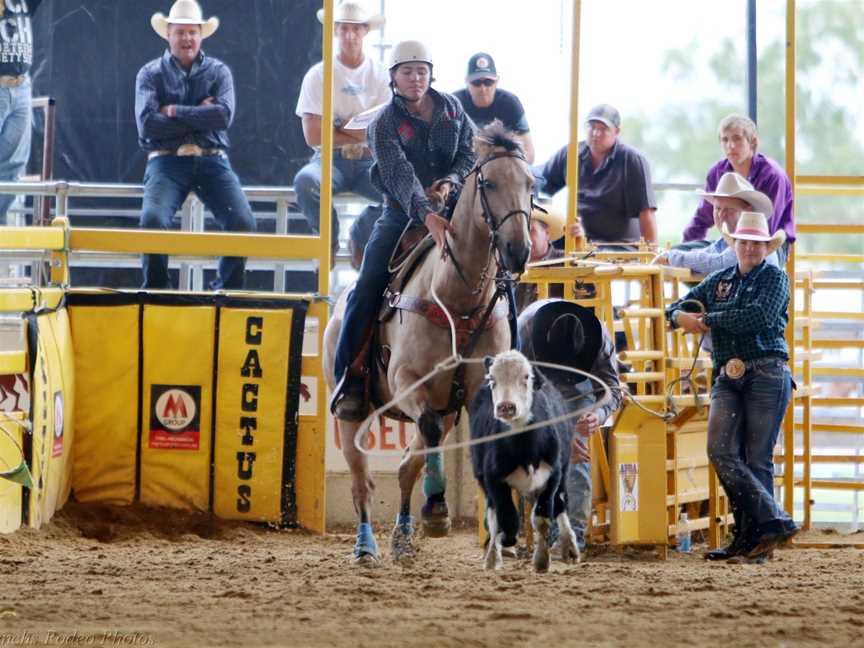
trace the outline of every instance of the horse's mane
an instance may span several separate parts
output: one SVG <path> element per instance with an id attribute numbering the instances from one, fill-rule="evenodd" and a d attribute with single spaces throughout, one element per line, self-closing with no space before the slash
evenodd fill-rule
<path id="1" fill-rule="evenodd" d="M 478 132 L 477 137 L 482 143 L 494 148 L 502 147 L 509 152 L 516 151 L 524 156 L 523 145 L 514 132 L 507 129 L 499 119 L 496 119 Z"/>

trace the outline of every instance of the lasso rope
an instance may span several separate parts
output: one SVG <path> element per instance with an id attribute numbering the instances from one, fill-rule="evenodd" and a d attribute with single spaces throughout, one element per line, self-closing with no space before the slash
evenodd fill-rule
<path id="1" fill-rule="evenodd" d="M 674 420 L 679 414 L 673 399 L 673 389 L 680 381 L 686 381 L 690 386 L 691 393 L 694 399 L 694 407 L 702 407 L 698 399 L 697 387 L 691 377 L 698 361 L 699 353 L 706 333 L 702 333 L 699 338 L 694 354 L 693 361 L 688 371 L 676 379 L 671 381 L 667 386 L 665 395 L 666 411 L 661 412 L 645 407 L 626 389 L 618 388 L 626 400 L 642 411 L 650 415 L 661 419 L 667 422 Z M 705 313 L 704 305 L 696 299 L 689 299 L 680 302 L 681 305 L 689 303 L 698 305 L 701 315 Z M 624 379 L 626 380 L 626 373 Z"/>
<path id="2" fill-rule="evenodd" d="M 413 443 L 417 436 L 416 432 L 408 441 L 408 456 L 420 456 L 474 446 L 521 434 L 542 427 L 574 418 L 586 412 L 603 406 L 611 400 L 611 388 L 598 377 L 588 372 L 562 365 L 531 360 L 531 365 L 569 372 L 586 377 L 597 382 L 602 387 L 604 394 L 600 401 L 553 418 L 533 423 L 523 427 L 512 427 L 508 430 L 489 436 L 429 448 L 413 449 Z M 464 358 L 459 355 L 456 348 L 455 326 L 449 311 L 436 293 L 433 284 L 431 296 L 446 315 L 451 331 L 451 355 L 436 365 L 432 370 L 397 394 L 388 402 L 372 412 L 359 426 L 354 438 L 354 445 L 360 452 L 368 456 L 390 456 L 403 454 L 403 450 L 387 450 L 371 451 L 362 446 L 362 440 L 375 420 L 425 383 L 437 375 L 454 369 L 463 363 L 476 364 L 486 362 L 481 358 Z"/>

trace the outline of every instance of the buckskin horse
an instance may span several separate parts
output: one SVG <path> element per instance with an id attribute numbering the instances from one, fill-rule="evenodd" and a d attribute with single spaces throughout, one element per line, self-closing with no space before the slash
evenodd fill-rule
<path id="1" fill-rule="evenodd" d="M 497 122 L 481 130 L 473 144 L 478 161 L 466 179 L 452 215 L 453 235 L 447 238 L 446 254 L 427 253 L 401 287 L 389 287 L 385 300 L 377 330 L 377 350 L 370 361 L 376 402 L 387 403 L 452 355 L 451 334 L 446 315 L 433 299 L 433 289 L 455 322 L 457 352 L 464 357 L 492 356 L 511 347 L 505 292 L 513 274 L 522 274 L 530 251 L 529 224 L 534 180 L 518 140 Z M 416 423 L 420 432 L 412 442 L 411 450 L 440 446 L 463 404 L 471 402 L 484 377 L 483 363 L 470 363 L 440 373 L 398 400 L 399 413 Z M 446 535 L 449 525 L 441 452 L 416 455 L 408 450 L 399 467 L 400 509 L 391 538 L 392 555 L 397 561 L 415 556 L 414 523 L 410 508 L 412 490 L 425 464 L 424 493 L 428 497 L 422 511 L 423 530 L 430 536 Z M 380 556 L 370 525 L 371 496 L 374 486 L 365 454 L 355 446 L 355 436 L 360 424 L 339 420 L 341 446 L 352 475 L 352 497 L 359 518 L 355 551 L 356 563 L 376 562 Z M 325 330 L 324 370 L 330 389 L 334 388 L 333 361 L 348 290 L 344 291 Z"/>

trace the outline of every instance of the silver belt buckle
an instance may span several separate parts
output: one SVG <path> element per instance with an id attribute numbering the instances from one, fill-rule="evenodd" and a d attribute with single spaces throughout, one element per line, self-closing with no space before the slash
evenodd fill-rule
<path id="1" fill-rule="evenodd" d="M 740 379 L 746 372 L 746 365 L 740 358 L 732 358 L 725 363 L 724 368 L 725 374 L 732 379 Z"/>
<path id="2" fill-rule="evenodd" d="M 177 149 L 176 154 L 178 156 L 201 156 L 203 153 L 203 149 L 199 146 L 195 144 L 183 144 Z"/>

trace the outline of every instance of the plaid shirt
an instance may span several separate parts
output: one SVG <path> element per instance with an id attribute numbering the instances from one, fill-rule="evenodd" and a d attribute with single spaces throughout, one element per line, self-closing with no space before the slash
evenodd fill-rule
<path id="1" fill-rule="evenodd" d="M 402 98 L 395 95 L 390 104 L 381 111 L 368 128 L 368 139 L 373 155 L 374 162 L 370 172 L 372 184 L 383 193 L 390 204 L 395 203 L 412 219 L 422 224 L 427 214 L 434 211 L 424 191 L 437 180 L 447 180 L 459 187 L 475 163 L 473 146 L 474 127 L 458 100 L 448 94 L 438 92 L 430 88 L 428 92 L 436 103 L 431 122 L 426 122 L 409 113 Z"/>
<path id="2" fill-rule="evenodd" d="M 745 361 L 774 356 L 788 359 L 788 348 L 783 334 L 788 321 L 787 310 L 790 297 L 789 282 L 784 270 L 764 262 L 742 277 L 736 265 L 713 273 L 683 298 L 670 305 L 666 312 L 667 318 L 674 327 L 677 311 L 693 312 L 697 310 L 688 304 L 682 305 L 683 300 L 694 299 L 703 304 L 707 312 L 705 323 L 710 328 L 713 345 L 712 356 L 715 367 L 719 368 L 731 358 L 738 358 Z"/>

